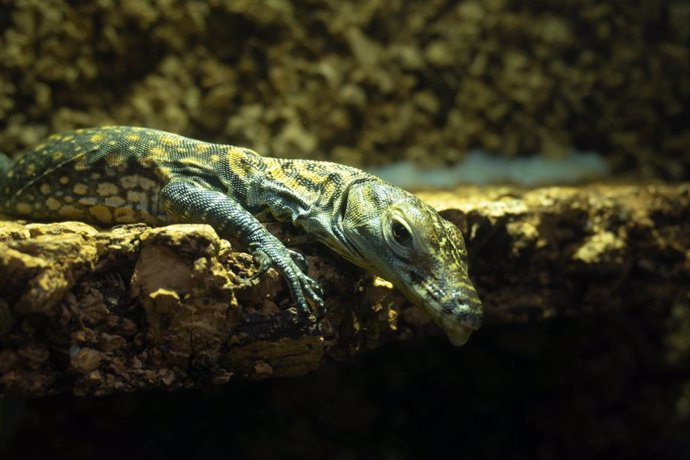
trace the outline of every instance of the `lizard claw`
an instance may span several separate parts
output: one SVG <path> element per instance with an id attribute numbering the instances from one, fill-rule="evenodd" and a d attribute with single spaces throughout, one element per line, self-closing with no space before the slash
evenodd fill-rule
<path id="1" fill-rule="evenodd" d="M 306 274 L 308 264 L 304 256 L 283 246 L 268 247 L 264 251 L 259 244 L 250 244 L 249 248 L 257 266 L 257 272 L 243 281 L 249 282 L 262 276 L 273 266 L 279 271 L 287 283 L 291 294 L 301 311 L 310 314 L 309 300 L 320 310 L 324 308 L 324 303 L 322 298 L 323 292 L 320 285 Z"/>
<path id="2" fill-rule="evenodd" d="M 273 262 L 266 252 L 260 249 L 257 244 L 250 244 L 248 249 L 250 250 L 255 264 L 257 268 L 256 272 L 252 275 L 248 277 L 241 280 L 244 284 L 248 285 L 253 281 L 260 278 L 265 275 L 268 270 L 273 266 Z"/>
<path id="3" fill-rule="evenodd" d="M 288 252 L 290 256 L 295 263 L 301 270 L 302 272 L 306 273 L 308 270 L 308 263 L 306 259 L 302 254 L 297 252 L 290 249 L 287 249 Z"/>

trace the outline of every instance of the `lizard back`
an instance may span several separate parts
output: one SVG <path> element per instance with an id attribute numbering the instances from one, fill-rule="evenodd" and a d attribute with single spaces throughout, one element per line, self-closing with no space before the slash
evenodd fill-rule
<path id="1" fill-rule="evenodd" d="M 339 209 L 343 194 L 349 185 L 358 180 L 379 180 L 361 171 L 338 164 L 305 160 L 288 160 L 262 157 L 248 149 L 227 145 L 209 143 L 153 129 L 119 126 L 78 130 L 51 136 L 44 142 L 18 156 L 5 175 L 0 202 L 0 212 L 43 220 L 70 219 L 105 224 L 119 224 L 141 222 L 156 225 L 177 221 L 164 211 L 159 204 L 159 190 L 172 180 L 182 180 L 226 194 L 254 214 L 267 212 L 278 220 L 292 222 L 317 234 L 320 220 L 325 228 L 332 212 L 327 216 L 322 211 Z"/>
<path id="2" fill-rule="evenodd" d="M 128 127 L 109 127 L 81 130 L 51 136 L 44 142 L 16 157 L 3 182 L 0 209 L 7 213 L 42 220 L 58 219 L 63 220 L 72 219 L 105 224 L 144 222 L 159 225 L 167 220 L 158 205 L 158 192 L 166 180 L 166 157 L 160 145 L 162 140 L 159 136 L 153 137 L 148 130 Z"/>

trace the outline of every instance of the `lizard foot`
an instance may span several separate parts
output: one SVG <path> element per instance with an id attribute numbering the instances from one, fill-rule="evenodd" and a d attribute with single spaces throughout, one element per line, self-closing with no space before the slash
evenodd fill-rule
<path id="1" fill-rule="evenodd" d="M 310 314 L 309 301 L 315 305 L 320 311 L 324 306 L 322 289 L 316 281 L 306 275 L 307 263 L 304 256 L 283 246 L 263 247 L 253 243 L 248 246 L 257 266 L 257 272 L 243 281 L 248 283 L 262 276 L 272 267 L 276 268 L 287 282 L 291 295 L 302 312 Z"/>

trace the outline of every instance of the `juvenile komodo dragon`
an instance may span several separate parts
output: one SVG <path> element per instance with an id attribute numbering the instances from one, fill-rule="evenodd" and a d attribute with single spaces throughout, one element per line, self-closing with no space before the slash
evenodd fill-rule
<path id="1" fill-rule="evenodd" d="M 79 220 L 106 225 L 142 222 L 153 225 L 172 223 L 207 223 L 214 227 L 221 237 L 237 239 L 246 245 L 258 266 L 259 276 L 273 266 L 282 274 L 298 307 L 309 313 L 308 300 L 323 309 L 321 291 L 317 283 L 305 274 L 306 260 L 299 254 L 287 248 L 260 223 L 257 216 L 266 211 L 278 221 L 291 222 L 344 258 L 393 283 L 412 302 L 423 309 L 447 334 L 453 344 L 462 346 L 482 322 L 482 305 L 468 276 L 465 242 L 459 230 L 417 197 L 358 169 L 328 162 L 265 158 L 246 148 L 204 142 L 157 130 L 122 126 L 113 126 L 79 130 L 49 137 L 46 141 L 22 154 L 12 161 L 0 157 L 0 212 L 36 220 Z"/>

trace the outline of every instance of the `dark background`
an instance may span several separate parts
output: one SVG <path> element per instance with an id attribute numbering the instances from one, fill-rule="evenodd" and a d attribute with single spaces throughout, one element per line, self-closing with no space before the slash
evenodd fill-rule
<path id="1" fill-rule="evenodd" d="M 654 314 L 633 311 L 628 314 L 613 314 L 519 326 L 486 326 L 464 348 L 453 348 L 443 339 L 392 344 L 347 362 L 333 363 L 305 377 L 234 383 L 197 390 L 170 392 L 153 391 L 96 398 L 53 397 L 27 401 L 2 400 L 0 451 L 5 459 L 62 458 L 252 458 L 367 458 L 400 459 L 437 458 L 563 459 L 624 458 L 689 459 L 690 446 L 688 412 L 690 408 L 687 361 L 677 361 L 677 350 L 659 325 L 664 323 Z"/>

